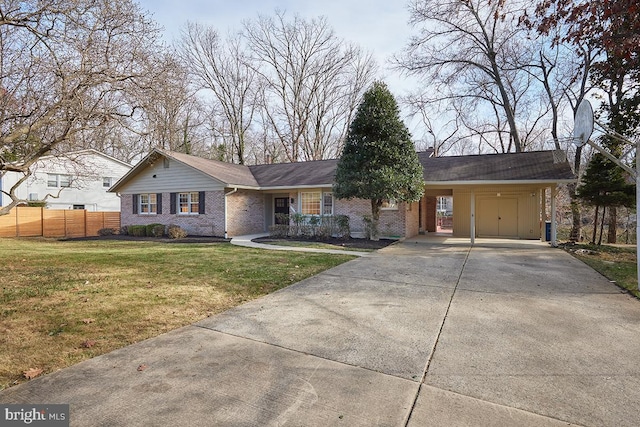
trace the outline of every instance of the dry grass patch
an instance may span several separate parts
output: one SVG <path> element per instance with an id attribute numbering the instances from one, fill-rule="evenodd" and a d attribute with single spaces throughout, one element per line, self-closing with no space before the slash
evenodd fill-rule
<path id="1" fill-rule="evenodd" d="M 341 255 L 268 251 L 237 247 L 225 243 L 211 244 L 174 244 L 107 240 L 103 241 L 60 241 L 40 239 L 0 239 L 0 261 L 4 267 L 0 279 L 0 389 L 25 381 L 24 372 L 36 367 L 47 373 L 95 356 L 191 323 L 286 286 L 353 258 Z"/>
<path id="2" fill-rule="evenodd" d="M 563 247 L 577 258 L 584 262 L 620 287 L 625 289 L 640 299 L 640 292 L 638 291 L 637 268 L 636 250 L 635 246 L 623 245 L 597 245 L 575 244 L 568 244 Z"/>

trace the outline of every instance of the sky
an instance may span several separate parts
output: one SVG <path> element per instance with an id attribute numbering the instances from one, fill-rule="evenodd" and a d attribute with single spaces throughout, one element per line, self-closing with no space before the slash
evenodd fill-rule
<path id="1" fill-rule="evenodd" d="M 222 34 L 241 29 L 242 21 L 256 18 L 259 14 L 272 16 L 276 10 L 282 10 L 293 16 L 297 14 L 306 19 L 310 19 L 324 16 L 339 38 L 355 43 L 373 54 L 380 67 L 380 77 L 385 81 L 396 99 L 406 94 L 416 84 L 415 80 L 402 76 L 400 72 L 389 68 L 387 61 L 392 55 L 400 52 L 408 42 L 411 35 L 415 32 L 408 23 L 409 15 L 405 0 L 205 0 L 137 0 L 143 10 L 150 12 L 150 16 L 164 29 L 164 40 L 170 43 L 179 36 L 181 28 L 190 21 L 212 26 Z M 405 123 L 414 134 L 412 121 L 405 117 Z"/>

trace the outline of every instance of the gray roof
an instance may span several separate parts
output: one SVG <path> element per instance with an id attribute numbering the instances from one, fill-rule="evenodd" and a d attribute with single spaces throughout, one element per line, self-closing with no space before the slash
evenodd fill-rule
<path id="1" fill-rule="evenodd" d="M 326 160 L 302 162 L 258 165 L 249 167 L 255 178 L 261 187 L 273 188 L 282 187 L 323 186 L 333 185 L 337 162 L 336 158 L 330 160 Z"/>
<path id="2" fill-rule="evenodd" d="M 421 159 L 424 169 L 424 178 L 426 183 L 484 182 L 488 181 L 511 182 L 515 181 L 524 182 L 530 181 L 559 182 L 567 182 L 576 180 L 567 160 L 565 153 L 559 149 L 555 151 L 544 151 L 515 153 L 441 157 L 434 157 Z"/>
<path id="3" fill-rule="evenodd" d="M 432 157 L 433 151 L 418 152 L 418 157 L 424 169 L 424 178 L 426 183 L 436 185 L 440 184 L 502 182 L 571 182 L 575 179 L 563 151 L 546 151 L 500 154 L 441 157 Z M 233 164 L 160 149 L 155 149 L 109 190 L 117 191 L 120 186 L 131 179 L 151 161 L 160 156 L 166 156 L 191 167 L 221 182 L 228 187 L 238 187 L 264 189 L 329 186 L 333 184 L 337 163 L 337 159 L 290 163 L 269 164 L 250 166 Z"/>

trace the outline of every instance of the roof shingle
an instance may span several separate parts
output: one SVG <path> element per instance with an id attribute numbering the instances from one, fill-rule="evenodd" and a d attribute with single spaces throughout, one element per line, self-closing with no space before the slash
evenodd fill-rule
<path id="1" fill-rule="evenodd" d="M 573 180 L 574 176 L 563 151 L 538 151 L 536 152 L 528 152 L 501 154 L 492 154 L 425 158 L 421 159 L 424 169 L 423 175 L 426 183 L 453 182 L 489 181 L 562 181 Z"/>

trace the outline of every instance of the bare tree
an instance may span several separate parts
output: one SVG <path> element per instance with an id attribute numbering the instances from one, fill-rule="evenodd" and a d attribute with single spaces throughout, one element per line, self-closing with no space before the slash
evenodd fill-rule
<path id="1" fill-rule="evenodd" d="M 518 118 L 518 108 L 524 114 L 532 110 L 531 98 L 527 96 L 531 90 L 531 78 L 523 70 L 523 64 L 529 63 L 529 52 L 524 44 L 524 30 L 517 25 L 520 14 L 526 3 L 517 0 L 508 2 L 488 0 L 415 0 L 410 3 L 411 23 L 419 29 L 419 35 L 412 38 L 404 53 L 396 59 L 396 64 L 409 73 L 424 76 L 426 82 L 435 84 L 435 94 L 428 97 L 428 103 L 444 100 L 457 105 L 453 107 L 462 113 L 469 128 L 478 130 L 477 138 L 491 143 L 492 149 L 500 152 L 521 151 L 526 148 L 527 141 L 522 139 Z M 544 109 L 538 114 L 537 109 L 532 121 L 544 115 Z"/>
<path id="2" fill-rule="evenodd" d="M 262 99 L 265 123 L 278 138 L 288 161 L 312 160 L 336 156 L 350 119 L 356 108 L 361 96 L 373 79 L 376 67 L 371 56 L 337 38 L 324 17 L 307 21 L 297 16 L 292 21 L 287 20 L 284 12 L 277 12 L 274 17 L 260 16 L 257 20 L 246 22 L 243 33 L 252 55 L 252 63 L 264 82 Z"/>
<path id="3" fill-rule="evenodd" d="M 198 87 L 211 91 L 220 108 L 216 111 L 220 114 L 221 120 L 215 121 L 221 125 L 215 127 L 216 133 L 224 140 L 230 139 L 230 161 L 244 164 L 247 135 L 252 125 L 257 105 L 257 95 L 260 91 L 260 81 L 254 67 L 249 64 L 250 59 L 243 46 L 241 38 L 237 35 L 232 35 L 223 41 L 214 29 L 190 22 L 184 30 L 177 50 L 183 61 L 189 68 L 196 78 Z"/>
<path id="4" fill-rule="evenodd" d="M 157 28 L 142 15 L 137 5 L 129 0 L 53 0 L 46 2 L 34 0 L 4 0 L 0 6 L 0 86 L 2 93 L 0 97 L 0 176 L 8 171 L 18 172 L 24 176 L 7 194 L 13 201 L 0 211 L 2 215 L 22 201 L 15 196 L 15 189 L 29 177 L 31 166 L 41 157 L 62 148 L 68 149 L 85 131 L 98 128 L 115 117 L 132 116 L 137 108 L 125 102 L 122 94 L 133 88 L 146 73 L 145 58 L 154 50 Z"/>
<path id="5" fill-rule="evenodd" d="M 191 83 L 190 76 L 184 64 L 177 60 L 172 52 L 160 52 L 154 60 L 154 68 L 153 80 L 149 85 L 135 94 L 131 102 L 136 102 L 142 107 L 136 122 L 132 124 L 132 130 L 139 135 L 143 152 L 148 152 L 150 148 L 157 146 L 174 151 L 183 152 L 189 154 L 199 154 L 207 151 L 210 135 L 206 130 L 205 106 L 196 94 L 197 90 Z"/>

